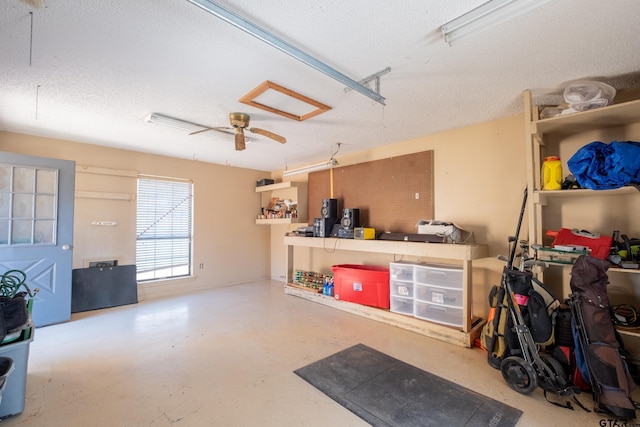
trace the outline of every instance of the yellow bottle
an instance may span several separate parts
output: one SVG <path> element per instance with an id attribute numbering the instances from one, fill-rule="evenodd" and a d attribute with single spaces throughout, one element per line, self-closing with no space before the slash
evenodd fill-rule
<path id="1" fill-rule="evenodd" d="M 542 190 L 560 190 L 561 188 L 563 176 L 562 170 L 562 166 L 560 158 L 556 156 L 549 156 L 544 159 L 542 170 Z"/>

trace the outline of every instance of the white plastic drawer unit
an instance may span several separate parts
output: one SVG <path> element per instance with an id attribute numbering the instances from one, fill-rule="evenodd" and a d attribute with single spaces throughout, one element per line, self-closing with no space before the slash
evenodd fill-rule
<path id="1" fill-rule="evenodd" d="M 414 300 L 411 298 L 404 298 L 391 295 L 390 300 L 390 311 L 411 316 L 414 312 Z"/>
<path id="2" fill-rule="evenodd" d="M 441 265 L 433 264 L 431 265 L 416 265 L 414 269 L 414 281 L 417 283 L 440 287 L 443 287 L 455 289 L 463 289 L 463 271 L 462 267 L 450 265 Z"/>
<path id="3" fill-rule="evenodd" d="M 462 327 L 463 321 L 463 309 L 446 306 L 415 300 L 414 303 L 414 315 L 415 317 L 441 324 L 458 327 Z"/>
<path id="4" fill-rule="evenodd" d="M 414 279 L 414 264 L 406 263 L 396 263 L 390 263 L 390 280 L 405 281 L 412 282 Z"/>
<path id="5" fill-rule="evenodd" d="M 425 302 L 459 308 L 463 308 L 463 293 L 462 289 L 452 289 L 420 284 L 415 284 L 415 299 Z"/>
<path id="6" fill-rule="evenodd" d="M 396 296 L 406 298 L 414 298 L 414 282 L 404 282 L 391 279 L 390 282 L 390 292 L 391 296 Z"/>

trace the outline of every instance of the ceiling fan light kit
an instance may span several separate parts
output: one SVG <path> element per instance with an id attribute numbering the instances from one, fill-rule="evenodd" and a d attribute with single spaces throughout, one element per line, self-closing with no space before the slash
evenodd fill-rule
<path id="1" fill-rule="evenodd" d="M 542 5 L 551 0 L 491 0 L 441 26 L 441 30 L 444 41 L 451 45 L 459 40 L 496 26 Z"/>

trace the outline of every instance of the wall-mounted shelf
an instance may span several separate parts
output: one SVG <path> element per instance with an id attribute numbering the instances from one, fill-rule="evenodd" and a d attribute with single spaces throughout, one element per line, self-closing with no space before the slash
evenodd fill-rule
<path id="1" fill-rule="evenodd" d="M 258 186 L 254 189 L 256 193 L 261 193 L 261 208 L 267 207 L 272 197 L 277 197 L 281 199 L 288 199 L 297 202 L 297 216 L 289 218 L 256 218 L 255 223 L 259 225 L 275 225 L 282 224 L 303 223 L 307 222 L 307 183 L 287 181 L 263 186 Z"/>

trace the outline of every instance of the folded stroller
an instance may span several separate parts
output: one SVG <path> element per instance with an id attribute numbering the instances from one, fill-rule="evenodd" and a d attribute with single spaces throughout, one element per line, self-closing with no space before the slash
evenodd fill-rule
<path id="1" fill-rule="evenodd" d="M 539 385 L 544 391 L 545 397 L 548 401 L 547 392 L 552 392 L 560 396 L 573 396 L 577 404 L 582 407 L 575 397 L 581 391 L 568 381 L 563 367 L 552 355 L 540 351 L 540 347 L 553 343 L 553 324 L 552 317 L 559 304 L 558 300 L 532 275 L 531 268 L 541 262 L 528 255 L 529 243 L 525 241 L 520 243 L 522 250 L 520 268 L 514 267 L 514 262 L 519 233 L 526 204 L 527 194 L 526 189 L 515 236 L 509 236 L 509 257 L 498 257 L 506 262 L 500 287 L 495 286 L 490 295 L 491 310 L 487 324 L 483 330 L 481 340 L 488 352 L 488 361 L 490 365 L 500 370 L 504 379 L 512 389 L 522 394 L 531 394 Z M 573 409 L 569 402 L 562 404 L 550 401 L 555 405 Z"/>

